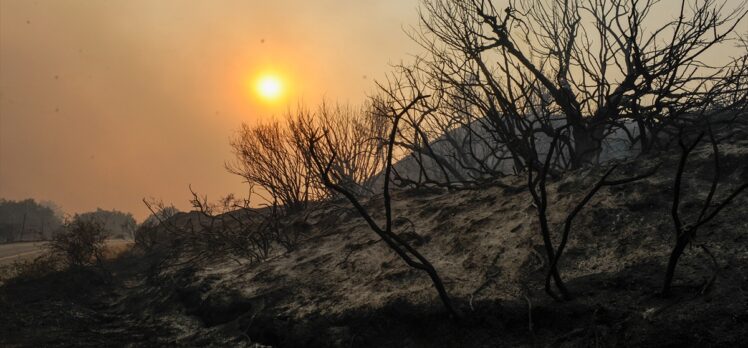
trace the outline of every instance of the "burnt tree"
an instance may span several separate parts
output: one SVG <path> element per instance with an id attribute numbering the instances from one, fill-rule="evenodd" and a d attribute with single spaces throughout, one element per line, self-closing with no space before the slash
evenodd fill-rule
<path id="1" fill-rule="evenodd" d="M 393 223 L 391 197 L 389 186 L 391 179 L 393 151 L 398 130 L 398 124 L 403 115 L 417 103 L 426 96 L 418 95 L 407 105 L 393 115 L 392 121 L 392 128 L 389 134 L 387 145 L 383 178 L 383 197 L 385 214 L 384 225 L 378 223 L 353 192 L 338 183 L 339 178 L 334 177 L 332 169 L 336 162 L 337 157 L 334 149 L 328 149 L 329 159 L 321 158 L 319 147 L 327 143 L 325 130 L 321 130 L 313 137 L 308 139 L 309 151 L 322 181 L 325 186 L 347 198 L 373 231 L 409 266 L 427 273 L 431 280 L 444 306 L 453 318 L 457 320 L 461 317 L 457 309 L 453 304 L 441 278 L 432 264 L 417 250 L 393 231 Z"/>

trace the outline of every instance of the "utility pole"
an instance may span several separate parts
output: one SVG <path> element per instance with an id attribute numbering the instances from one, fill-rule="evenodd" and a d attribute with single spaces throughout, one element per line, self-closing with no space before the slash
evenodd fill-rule
<path id="1" fill-rule="evenodd" d="M 19 242 L 22 241 L 25 231 L 26 222 L 27 218 L 27 212 L 24 212 L 21 229 L 20 232 L 19 238 Z"/>

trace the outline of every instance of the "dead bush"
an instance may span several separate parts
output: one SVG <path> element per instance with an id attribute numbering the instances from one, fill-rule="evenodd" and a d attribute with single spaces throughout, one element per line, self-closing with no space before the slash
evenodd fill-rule
<path id="1" fill-rule="evenodd" d="M 712 150 L 713 172 L 710 188 L 706 197 L 702 202 L 702 206 L 698 215 L 694 213 L 688 214 L 683 211 L 683 196 L 694 196 L 693 192 L 684 192 L 683 176 L 687 169 L 689 158 L 692 152 L 703 139 L 706 133 L 701 130 L 689 144 L 689 139 L 694 134 L 689 134 L 685 128 L 681 128 L 678 141 L 681 153 L 678 165 L 673 181 L 673 194 L 671 212 L 675 233 L 675 243 L 669 257 L 661 293 L 664 296 L 670 296 L 676 268 L 680 258 L 688 246 L 694 244 L 700 228 L 711 221 L 741 193 L 748 190 L 748 182 L 744 182 L 722 193 L 723 197 L 720 202 L 716 199 L 718 188 L 724 176 L 721 170 L 719 144 L 710 124 L 706 124 L 707 129 Z M 715 269 L 719 269 L 715 259 L 704 243 L 699 245 L 711 258 L 715 265 Z M 716 273 L 707 284 L 703 287 L 701 292 L 705 294 L 716 278 Z"/>
<path id="2" fill-rule="evenodd" d="M 332 105 L 323 102 L 315 112 L 301 109 L 294 114 L 288 113 L 287 122 L 295 143 L 297 152 L 301 153 L 308 166 L 313 168 L 314 162 L 308 148 L 307 140 L 319 129 L 325 129 L 326 145 L 317 149 L 317 156 L 324 161 L 329 161 L 334 154 L 336 158 L 335 164 L 330 168 L 331 174 L 337 178 L 340 185 L 357 196 L 368 196 L 374 194 L 377 181 L 373 180 L 384 168 L 385 155 L 388 120 L 377 108 L 374 102 L 357 108 L 347 105 L 336 104 Z M 325 187 L 323 183 L 316 182 L 316 186 Z M 333 195 L 338 194 L 334 192 L 328 192 Z"/>
<path id="3" fill-rule="evenodd" d="M 277 205 L 263 208 L 252 208 L 249 199 L 237 199 L 232 194 L 212 204 L 206 196 L 201 196 L 190 188 L 193 211 L 176 215 L 165 214 L 164 210 L 170 209 L 162 203 L 144 201 L 157 221 L 142 226 L 136 234 L 136 244 L 151 255 L 156 256 L 155 271 L 170 264 L 199 263 L 228 258 L 240 263 L 256 263 L 264 261 L 277 250 L 293 251 L 309 232 L 306 215 L 300 214 L 287 215 L 286 210 Z"/>
<path id="4" fill-rule="evenodd" d="M 263 189 L 269 196 L 266 200 L 271 204 L 279 204 L 288 213 L 298 212 L 304 209 L 309 201 L 318 198 L 322 193 L 316 185 L 312 182 L 307 163 L 302 153 L 297 151 L 293 136 L 289 129 L 277 122 L 252 126 L 244 124 L 238 135 L 230 141 L 237 160 L 226 164 L 226 169 L 231 173 L 241 176 L 252 186 L 256 185 Z"/>
<path id="5" fill-rule="evenodd" d="M 382 191 L 385 218 L 383 223 L 378 223 L 372 215 L 371 208 L 366 208 L 351 190 L 343 185 L 345 178 L 331 168 L 339 165 L 340 159 L 329 136 L 330 132 L 323 127 L 318 128 L 306 135 L 307 151 L 310 155 L 319 180 L 329 189 L 345 197 L 367 223 L 372 231 L 382 239 L 392 251 L 396 253 L 409 267 L 427 273 L 445 308 L 453 319 L 459 320 L 462 316 L 449 295 L 441 277 L 429 260 L 399 234 L 394 231 L 391 194 L 389 187 L 392 176 L 393 152 L 397 138 L 399 121 L 422 99 L 428 98 L 417 91 L 418 95 L 414 100 L 398 109 L 393 108 L 389 110 L 391 114 L 391 125 L 385 155 Z M 325 148 L 329 155 L 325 157 L 325 151 L 317 150 Z"/>
<path id="6" fill-rule="evenodd" d="M 49 250 L 52 255 L 58 255 L 68 266 L 77 267 L 89 266 L 101 263 L 106 237 L 103 225 L 98 221 L 90 219 L 82 219 L 76 215 L 73 219 L 65 223 L 62 229 L 54 235 L 48 246 Z"/>

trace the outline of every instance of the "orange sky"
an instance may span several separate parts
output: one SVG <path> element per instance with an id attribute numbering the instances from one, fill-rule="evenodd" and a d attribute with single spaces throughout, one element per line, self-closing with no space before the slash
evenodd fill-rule
<path id="1" fill-rule="evenodd" d="M 98 207 L 132 212 L 140 221 L 148 214 L 140 199 L 153 196 L 187 209 L 188 185 L 214 199 L 229 193 L 244 194 L 247 186 L 224 170 L 224 162 L 232 159 L 228 138 L 245 122 L 266 119 L 301 101 L 314 106 L 323 96 L 334 101 L 360 103 L 374 88 L 373 81 L 392 69 L 388 65 L 408 58 L 419 49 L 402 30 L 418 24 L 417 0 L 109 0 L 0 0 L 0 198 L 52 200 L 69 213 L 93 210 Z M 292 87 L 281 102 L 269 106 L 252 97 L 252 83 L 261 73 L 272 70 L 286 77 Z M 677 17 L 676 1 L 664 0 L 652 16 L 655 21 Z M 737 30 L 748 32 L 747 20 Z M 728 8 L 744 0 L 728 0 Z"/>
<path id="2" fill-rule="evenodd" d="M 322 98 L 359 103 L 373 88 L 373 80 L 390 70 L 387 64 L 407 58 L 416 49 L 403 32 L 403 27 L 417 24 L 416 0 L 388 0 L 366 1 L 335 0 L 213 1 L 161 0 L 93 1 L 81 0 L 0 0 L 0 197 L 8 199 L 32 198 L 55 201 L 68 213 L 104 208 L 133 212 L 140 221 L 147 215 L 141 198 L 153 196 L 187 209 L 188 185 L 214 199 L 231 192 L 241 194 L 247 190 L 240 178 L 226 173 L 223 164 L 232 157 L 227 140 L 242 122 L 267 118 L 302 100 L 312 105 Z M 259 73 L 271 69 L 289 78 L 292 92 L 272 107 L 253 97 L 251 83 Z"/>

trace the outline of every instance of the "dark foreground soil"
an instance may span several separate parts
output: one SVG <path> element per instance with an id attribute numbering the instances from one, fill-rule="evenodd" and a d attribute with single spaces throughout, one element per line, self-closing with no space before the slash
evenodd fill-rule
<path id="1" fill-rule="evenodd" d="M 102 268 L 73 269 L 57 272 L 41 272 L 9 280 L 0 289 L 0 347 L 76 347 L 139 346 L 161 346 L 164 342 L 161 338 L 169 334 L 156 327 L 142 323 L 136 314 L 117 304 L 130 290 L 127 285 L 138 275 L 139 268 L 130 255 L 126 254 L 116 260 L 105 263 Z"/>
<path id="2" fill-rule="evenodd" d="M 737 347 L 743 345 L 748 334 L 748 267 L 745 259 L 736 259 L 722 266 L 717 281 L 705 290 L 710 274 L 693 274 L 692 279 L 679 283 L 674 296 L 664 299 L 655 293 L 661 279 L 656 276 L 664 265 L 654 262 L 635 265 L 614 274 L 603 273 L 570 281 L 569 285 L 579 297 L 563 304 L 547 300 L 539 289 L 522 301 L 481 301 L 460 304 L 465 316 L 459 323 L 449 319 L 439 304 L 415 305 L 403 299 L 375 309 L 357 309 L 333 316 L 310 316 L 299 321 L 253 310 L 251 300 L 232 293 L 201 299 L 199 288 L 178 286 L 194 283 L 191 271 L 183 271 L 169 283 L 165 281 L 159 286 L 148 285 L 140 257 L 129 253 L 105 265 L 106 271 L 91 269 L 51 273 L 39 278 L 11 281 L 0 289 L 0 347 L 78 347 L 259 346 L 257 342 L 267 345 L 290 347 L 514 347 Z M 193 325 L 185 324 L 186 317 L 193 320 Z"/>

